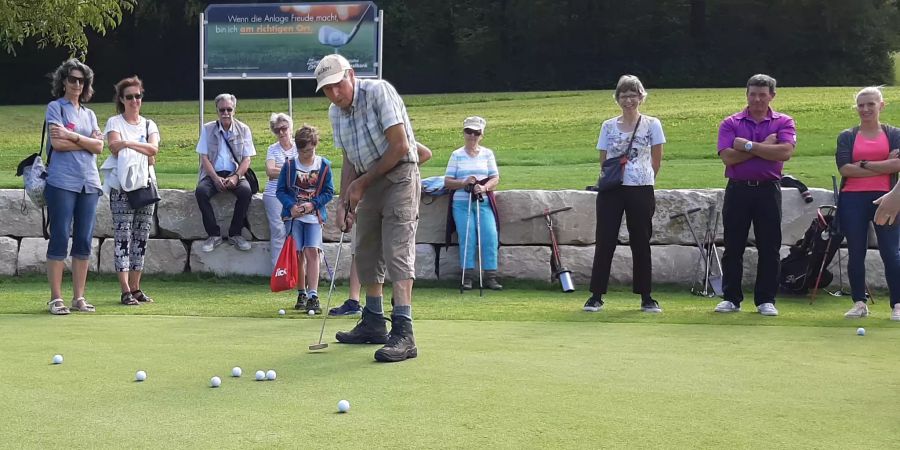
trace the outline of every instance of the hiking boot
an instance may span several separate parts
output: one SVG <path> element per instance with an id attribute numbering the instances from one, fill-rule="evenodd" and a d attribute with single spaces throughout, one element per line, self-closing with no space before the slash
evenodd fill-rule
<path id="1" fill-rule="evenodd" d="M 601 298 L 601 297 L 596 295 L 592 295 L 586 302 L 583 307 L 583 310 L 589 312 L 596 312 L 600 311 L 604 303 Z"/>
<path id="2" fill-rule="evenodd" d="M 338 342 L 350 344 L 363 344 L 367 343 L 376 344 L 385 344 L 388 340 L 388 334 L 386 324 L 386 319 L 380 314 L 376 314 L 371 312 L 367 309 L 363 307 L 361 319 L 351 331 L 347 332 L 340 331 L 336 333 L 335 337 Z"/>
<path id="3" fill-rule="evenodd" d="M 313 311 L 317 314 L 321 313 L 321 308 L 318 296 L 317 295 L 313 295 L 308 298 L 306 305 L 306 312 Z"/>
<path id="4" fill-rule="evenodd" d="M 718 303 L 714 310 L 716 312 L 720 313 L 724 313 L 741 312 L 740 304 L 735 304 L 730 301 L 725 300 L 719 303 Z"/>
<path id="5" fill-rule="evenodd" d="M 361 314 L 361 309 L 360 304 L 358 300 L 348 299 L 341 306 L 332 308 L 328 312 L 329 316 L 338 316 L 357 315 Z"/>
<path id="6" fill-rule="evenodd" d="M 294 307 L 295 310 L 305 310 L 307 305 L 308 297 L 307 299 L 307 294 L 304 292 L 298 292 L 297 300 Z"/>
<path id="7" fill-rule="evenodd" d="M 201 250 L 206 253 L 212 252 L 216 247 L 223 243 L 223 239 L 219 236 L 211 236 L 205 240 L 201 246 Z"/>
<path id="8" fill-rule="evenodd" d="M 404 316 L 392 315 L 391 317 L 392 327 L 385 346 L 375 352 L 374 356 L 377 361 L 384 362 L 398 362 L 417 357 L 417 350 L 414 338 L 411 319 Z"/>
<path id="9" fill-rule="evenodd" d="M 249 251 L 251 248 L 251 244 L 247 241 L 241 236 L 232 236 L 228 238 L 230 244 L 239 250 L 244 251 Z"/>
<path id="10" fill-rule="evenodd" d="M 757 306 L 758 311 L 761 315 L 766 316 L 777 316 L 778 312 L 773 303 L 764 303 Z"/>
<path id="11" fill-rule="evenodd" d="M 473 288 L 473 281 L 470 277 L 466 276 L 463 280 L 462 285 L 462 289 L 465 290 L 472 290 Z"/>
<path id="12" fill-rule="evenodd" d="M 661 313 L 662 309 L 660 308 L 658 302 L 655 300 L 651 299 L 647 301 L 642 301 L 641 306 L 641 311 L 651 313 Z"/>
<path id="13" fill-rule="evenodd" d="M 900 303 L 894 305 L 890 319 L 890 320 L 895 321 L 900 321 Z"/>
<path id="14" fill-rule="evenodd" d="M 484 280 L 484 287 L 489 289 L 498 291 L 503 289 L 503 286 L 499 282 L 497 278 L 497 271 L 493 270 L 484 272 L 485 279 Z"/>
<path id="15" fill-rule="evenodd" d="M 863 318 L 869 315 L 869 312 L 865 301 L 856 301 L 853 306 L 849 311 L 844 314 L 845 318 Z"/>

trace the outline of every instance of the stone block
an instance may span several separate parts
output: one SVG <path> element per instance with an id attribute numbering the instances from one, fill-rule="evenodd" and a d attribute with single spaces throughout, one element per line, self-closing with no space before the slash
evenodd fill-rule
<path id="1" fill-rule="evenodd" d="M 31 237 L 42 237 L 42 222 L 41 209 L 37 208 L 25 194 L 24 189 L 0 189 L 0 211 L 4 212 L 2 220 L 0 220 L 0 236 Z"/>
<path id="2" fill-rule="evenodd" d="M 23 238 L 20 243 L 17 259 L 17 274 L 36 273 L 46 273 L 46 252 L 49 241 L 39 238 Z M 98 239 L 92 239 L 91 254 L 89 261 L 88 270 L 95 273 L 98 269 L 98 260 L 100 243 Z M 71 270 L 71 259 L 70 257 L 65 260 L 66 269 Z M 72 244 L 71 239 L 68 247 L 70 252 Z"/>
<path id="3" fill-rule="evenodd" d="M 143 274 L 176 274 L 184 272 L 187 265 L 187 251 L 182 241 L 175 239 L 151 239 L 147 242 Z M 106 238 L 101 244 L 99 269 L 101 273 L 115 273 L 114 256 L 115 240 Z"/>
<path id="4" fill-rule="evenodd" d="M 203 243 L 202 239 L 191 242 L 190 257 L 190 267 L 192 272 L 208 272 L 221 276 L 233 274 L 238 275 L 252 275 L 269 276 L 271 272 L 271 255 L 268 241 L 251 242 L 251 250 L 242 252 L 231 245 L 224 243 L 209 253 L 204 252 L 199 248 Z"/>
<path id="5" fill-rule="evenodd" d="M 0 259 L 0 275 L 12 276 L 16 274 L 16 266 L 19 247 L 19 243 L 16 239 L 4 236 L 0 236 L 0 255 L 4 255 Z"/>
<path id="6" fill-rule="evenodd" d="M 539 191 L 511 190 L 498 192 L 496 196 L 500 223 L 500 241 L 502 245 L 550 245 L 550 238 L 545 219 L 541 217 L 525 220 L 529 216 L 540 214 L 547 209 L 552 210 L 568 206 L 573 209 L 554 214 L 552 218 L 559 245 L 593 244 L 595 239 L 595 211 L 596 193 L 585 191 L 566 190 L 562 191 Z"/>
<path id="7" fill-rule="evenodd" d="M 165 238 L 188 239 L 207 239 L 207 234 L 203 227 L 201 216 L 193 191 L 167 189 L 160 192 L 161 199 L 157 208 L 157 214 L 159 231 L 158 235 Z M 254 233 L 260 241 L 268 241 L 270 235 L 264 205 L 262 199 L 262 194 L 255 194 L 251 200 L 247 217 Z M 234 195 L 229 192 L 223 192 L 213 197 L 211 202 L 222 234 L 227 236 L 235 199 Z M 246 228 L 241 231 L 246 240 L 252 239 Z"/>

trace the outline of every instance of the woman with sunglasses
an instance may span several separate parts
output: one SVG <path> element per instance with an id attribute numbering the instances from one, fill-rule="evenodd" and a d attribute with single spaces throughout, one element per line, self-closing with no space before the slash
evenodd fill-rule
<path id="1" fill-rule="evenodd" d="M 69 59 L 61 64 L 51 75 L 52 94 L 59 98 L 48 104 L 45 117 L 49 133 L 51 149 L 48 154 L 48 172 L 47 185 L 44 192 L 49 218 L 49 240 L 46 256 L 47 275 L 52 298 L 48 303 L 50 313 L 56 315 L 70 314 L 70 310 L 62 299 L 61 286 L 67 255 L 72 257 L 73 299 L 71 305 L 72 310 L 83 312 L 93 312 L 96 308 L 85 300 L 85 289 L 97 204 L 102 191 L 95 157 L 102 152 L 103 143 L 95 113 L 83 105 L 91 99 L 93 92 L 92 84 L 94 75 L 92 69 L 76 59 Z M 71 234 L 73 247 L 67 252 Z"/>
<path id="2" fill-rule="evenodd" d="M 103 189 L 109 196 L 115 242 L 114 253 L 114 263 L 121 289 L 120 303 L 127 306 L 136 306 L 143 302 L 152 303 L 152 299 L 141 290 L 141 282 L 146 247 L 152 225 L 155 203 L 136 209 L 129 204 L 127 192 L 146 187 L 148 182 L 156 183 L 154 167 L 160 138 L 159 130 L 154 122 L 139 115 L 144 93 L 142 80 L 135 75 L 121 80 L 114 85 L 116 110 L 120 113 L 108 119 L 104 132 L 111 154 L 103 164 L 104 182 Z"/>
<path id="3" fill-rule="evenodd" d="M 865 261 L 868 245 L 868 233 L 869 223 L 876 219 L 877 200 L 892 189 L 897 183 L 900 166 L 900 129 L 880 122 L 880 115 L 885 106 L 880 88 L 867 86 L 856 94 L 856 108 L 860 121 L 858 126 L 842 131 L 837 140 L 836 163 L 842 178 L 838 204 L 838 219 L 840 231 L 846 236 L 848 251 L 848 270 L 853 306 L 844 316 L 850 318 L 862 318 L 868 316 Z M 900 321 L 900 224 L 876 224 L 874 228 L 890 294 L 891 320 Z"/>
<path id="4" fill-rule="evenodd" d="M 287 160 L 296 157 L 297 151 L 292 137 L 293 131 L 293 123 L 291 117 L 283 113 L 272 113 L 269 120 L 270 130 L 276 137 L 278 141 L 269 146 L 266 157 L 266 172 L 268 180 L 263 193 L 263 199 L 270 230 L 270 246 L 272 267 L 274 267 L 281 252 L 287 234 L 281 215 L 283 206 L 276 196 L 278 181 L 281 170 Z"/>
<path id="5" fill-rule="evenodd" d="M 654 184 L 660 168 L 665 140 L 661 123 L 657 118 L 640 114 L 639 108 L 647 94 L 640 80 L 633 75 L 623 75 L 618 81 L 613 97 L 623 113 L 603 122 L 597 145 L 600 163 L 612 158 L 624 158 L 622 185 L 598 193 L 596 201 L 596 239 L 590 286 L 591 295 L 582 308 L 587 312 L 598 312 L 603 306 L 602 296 L 607 290 L 612 260 L 618 241 L 618 236 L 623 214 L 627 217 L 628 236 L 633 258 L 633 292 L 641 295 L 641 311 L 651 313 L 658 313 L 662 311 L 657 301 L 651 297 L 652 272 L 650 242 L 655 205 Z"/>
<path id="6" fill-rule="evenodd" d="M 463 279 L 462 288 L 468 290 L 473 288 L 473 275 L 479 250 L 476 246 L 480 234 L 480 267 L 483 271 L 484 287 L 494 290 L 502 290 L 497 274 L 498 262 L 498 236 L 496 206 L 493 195 L 500 178 L 493 150 L 480 146 L 486 125 L 486 120 L 476 115 L 465 119 L 463 123 L 463 136 L 466 144 L 451 154 L 445 174 L 445 188 L 455 191 L 451 199 L 452 216 L 460 246 L 460 265 L 466 273 Z M 476 220 L 480 218 L 480 228 L 476 233 Z"/>

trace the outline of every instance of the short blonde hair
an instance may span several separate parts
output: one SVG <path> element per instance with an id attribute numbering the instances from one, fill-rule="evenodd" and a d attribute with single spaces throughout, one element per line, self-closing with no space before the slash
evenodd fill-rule
<path id="1" fill-rule="evenodd" d="M 618 101 L 620 94 L 630 91 L 636 92 L 640 94 L 642 100 L 646 99 L 647 93 L 642 83 L 639 78 L 633 75 L 626 75 L 621 76 L 618 80 L 614 95 L 615 100 Z"/>

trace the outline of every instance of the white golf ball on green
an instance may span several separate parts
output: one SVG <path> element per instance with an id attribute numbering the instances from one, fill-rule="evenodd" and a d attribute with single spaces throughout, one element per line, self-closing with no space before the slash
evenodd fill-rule
<path id="1" fill-rule="evenodd" d="M 142 382 L 146 380 L 147 376 L 146 372 L 142 370 L 140 370 L 136 372 L 135 376 L 135 380 L 139 382 Z"/>
<path id="2" fill-rule="evenodd" d="M 284 314 L 285 316 L 285 311 L 284 309 L 280 309 L 278 312 L 278 314 L 283 316 Z"/>
<path id="3" fill-rule="evenodd" d="M 53 364 L 60 364 L 63 362 L 63 358 L 62 355 L 56 354 L 58 355 L 54 355 L 52 359 Z"/>
<path id="4" fill-rule="evenodd" d="M 273 370 L 268 370 L 265 374 L 266 379 L 270 381 L 275 380 L 277 375 L 275 371 Z"/>
<path id="5" fill-rule="evenodd" d="M 308 314 L 311 316 L 314 316 L 316 314 L 315 310 L 308 310 Z"/>
<path id="6" fill-rule="evenodd" d="M 216 388 L 220 386 L 221 384 L 221 379 L 217 376 L 213 376 L 210 380 L 210 385 L 212 388 Z"/>
<path id="7" fill-rule="evenodd" d="M 861 327 L 857 329 L 856 334 L 860 336 L 865 336 L 866 332 L 867 331 L 863 328 Z"/>
<path id="8" fill-rule="evenodd" d="M 255 372 L 255 378 L 257 381 L 261 381 L 265 379 L 266 375 L 262 370 L 259 370 Z"/>
<path id="9" fill-rule="evenodd" d="M 232 370 L 232 376 L 235 377 L 241 377 L 242 373 L 242 369 L 239 367 L 234 367 Z"/>
<path id="10" fill-rule="evenodd" d="M 349 411 L 350 407 L 350 405 L 349 401 L 345 400 L 340 400 L 338 403 L 337 407 L 339 412 L 341 413 L 345 413 Z"/>

